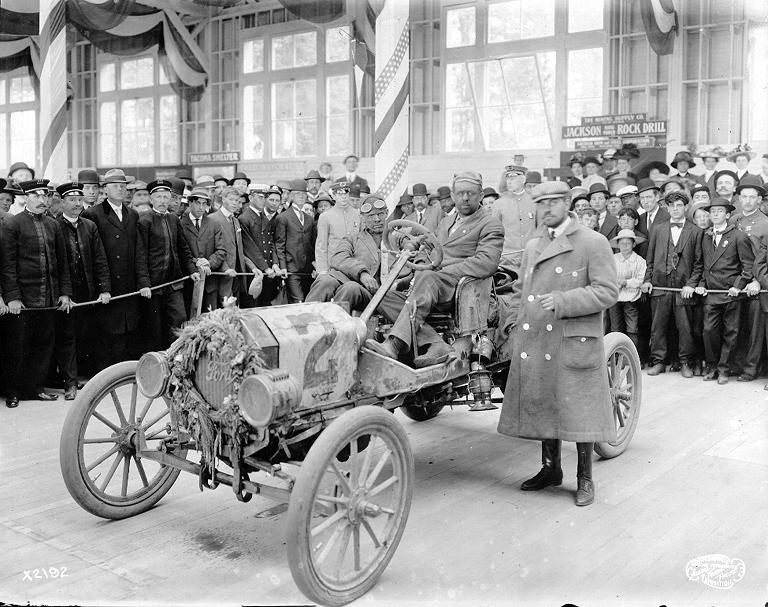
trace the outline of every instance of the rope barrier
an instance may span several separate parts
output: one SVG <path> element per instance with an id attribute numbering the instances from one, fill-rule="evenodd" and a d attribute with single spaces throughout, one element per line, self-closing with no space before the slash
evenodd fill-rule
<path id="1" fill-rule="evenodd" d="M 669 292 L 681 292 L 682 288 L 661 287 L 653 286 L 652 290 L 662 291 Z M 723 294 L 727 294 L 730 290 L 722 289 L 706 289 L 706 293 Z M 768 293 L 768 290 L 762 289 L 758 293 Z M 741 293 L 746 293 L 746 289 L 743 289 L 738 292 Z"/>

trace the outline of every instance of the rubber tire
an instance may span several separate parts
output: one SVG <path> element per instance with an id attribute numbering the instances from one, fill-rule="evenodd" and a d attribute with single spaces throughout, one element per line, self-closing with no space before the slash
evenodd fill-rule
<path id="1" fill-rule="evenodd" d="M 64 422 L 60 443 L 60 466 L 65 484 L 71 496 L 81 507 L 93 515 L 108 519 L 118 520 L 141 514 L 154 506 L 171 488 L 182 470 L 168 468 L 160 480 L 150 485 L 147 494 L 125 505 L 117 505 L 108 503 L 92 492 L 89 484 L 83 475 L 88 473 L 82 468 L 80 437 L 81 431 L 91 416 L 91 408 L 94 401 L 103 399 L 112 387 L 135 375 L 137 361 L 126 361 L 111 366 L 94 376 L 79 393 Z M 186 456 L 186 449 L 175 454 L 182 457 Z"/>
<path id="2" fill-rule="evenodd" d="M 619 332 L 612 332 L 605 336 L 606 365 L 616 350 L 622 349 L 629 356 L 630 362 L 635 379 L 633 387 L 633 399 L 629 427 L 625 429 L 621 442 L 596 442 L 594 446 L 595 452 L 604 459 L 608 459 L 616 457 L 625 451 L 629 445 L 638 424 L 640 408 L 642 400 L 642 377 L 640 360 L 635 346 L 627 335 Z"/>
<path id="3" fill-rule="evenodd" d="M 434 418 L 441 412 L 445 405 L 427 405 L 423 406 L 419 405 L 402 405 L 400 408 L 405 416 L 414 421 L 419 422 L 427 421 Z"/>
<path id="4" fill-rule="evenodd" d="M 299 471 L 289 502 L 286 540 L 288 561 L 294 581 L 307 598 L 320 604 L 336 606 L 344 605 L 362 596 L 373 587 L 393 556 L 403 534 L 409 513 L 414 483 L 414 463 L 409 441 L 401 424 L 388 411 L 376 406 L 361 406 L 346 412 L 336 419 L 321 434 L 310 450 Z M 405 460 L 406 467 L 405 480 L 405 501 L 398 527 L 383 559 L 371 574 L 361 584 L 346 592 L 340 593 L 326 587 L 313 571 L 308 550 L 309 536 L 308 517 L 311 521 L 312 507 L 317 487 L 325 472 L 329 462 L 353 434 L 372 425 L 385 428 L 393 434 Z"/>

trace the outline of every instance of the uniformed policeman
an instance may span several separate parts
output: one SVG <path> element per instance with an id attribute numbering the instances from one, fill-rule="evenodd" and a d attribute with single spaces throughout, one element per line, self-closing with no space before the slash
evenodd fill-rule
<path id="1" fill-rule="evenodd" d="M 72 289 L 63 236 L 58 222 L 45 214 L 50 205 L 47 179 L 32 179 L 19 184 L 27 198 L 26 208 L 22 213 L 6 219 L 2 224 L 1 273 L 2 290 L 12 317 L 8 338 L 10 350 L 18 354 L 8 369 L 6 406 L 10 408 L 18 407 L 19 398 L 29 398 L 41 400 L 57 400 L 57 395 L 45 391 L 43 385 L 48 372 L 54 348 L 55 311 L 34 308 L 52 308 L 56 305 L 63 312 L 70 312 Z"/>
<path id="2" fill-rule="evenodd" d="M 499 218 L 504 228 L 504 246 L 500 266 L 517 274 L 519 270 L 525 245 L 532 235 L 535 228 L 535 207 L 531 196 L 525 189 L 525 177 L 527 173 L 527 167 L 512 165 L 507 167 L 506 178 L 506 190 L 491 207 L 491 214 Z"/>

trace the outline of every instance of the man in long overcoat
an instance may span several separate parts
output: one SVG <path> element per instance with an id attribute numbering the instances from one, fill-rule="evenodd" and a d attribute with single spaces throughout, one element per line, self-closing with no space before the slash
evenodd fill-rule
<path id="1" fill-rule="evenodd" d="M 534 190 L 539 227 L 535 236 L 526 244 L 521 265 L 522 297 L 514 331 L 510 369 L 498 431 L 509 436 L 542 440 L 542 470 L 521 485 L 522 490 L 537 490 L 562 483 L 560 448 L 562 440 L 576 441 L 578 456 L 577 478 L 578 482 L 576 505 L 587 505 L 595 501 L 591 470 L 591 453 L 594 441 L 615 441 L 615 428 L 610 400 L 603 340 L 603 312 L 616 303 L 619 291 L 615 264 L 610 246 L 604 236 L 579 224 L 576 214 L 569 213 L 565 197 L 568 192 L 567 183 L 546 181 Z"/>

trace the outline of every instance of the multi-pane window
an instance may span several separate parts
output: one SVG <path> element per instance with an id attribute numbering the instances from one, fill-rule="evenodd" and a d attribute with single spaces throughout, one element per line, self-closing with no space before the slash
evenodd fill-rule
<path id="1" fill-rule="evenodd" d="M 169 81 L 159 75 L 164 72 L 153 56 L 134 57 L 119 59 L 105 56 L 98 66 L 99 95 L 98 166 L 135 166 L 178 163 L 180 158 L 179 139 L 179 100 L 168 85 L 162 85 L 160 81 Z"/>
<path id="2" fill-rule="evenodd" d="M 266 133 L 264 88 L 263 84 L 244 86 L 243 105 L 243 152 L 245 158 L 254 159 L 264 159 L 266 151 Z"/>
<path id="3" fill-rule="evenodd" d="M 469 6 L 465 7 L 448 9 L 446 15 L 446 48 L 452 48 L 470 46 L 475 45 L 476 33 L 475 6 Z"/>
<path id="4" fill-rule="evenodd" d="M 567 117 L 567 124 L 579 124 L 581 117 L 598 115 L 602 114 L 603 96 L 603 69 L 584 69 L 584 66 L 603 66 L 603 51 L 602 47 L 584 49 L 572 50 L 568 52 Z"/>
<path id="5" fill-rule="evenodd" d="M 316 32 L 305 32 L 303 33 L 272 37 L 272 43 L 271 47 L 272 55 L 272 70 L 295 68 L 315 65 L 317 62 L 317 41 Z"/>
<path id="6" fill-rule="evenodd" d="M 602 30 L 604 22 L 604 0 L 568 0 L 568 32 L 573 33 L 598 30 Z"/>
<path id="7" fill-rule="evenodd" d="M 317 100 L 316 95 L 317 81 L 313 79 L 272 83 L 272 153 L 275 158 L 310 156 L 317 153 Z"/>
<path id="8" fill-rule="evenodd" d="M 243 46 L 243 72 L 248 73 L 261 72 L 264 68 L 264 39 L 252 39 L 245 42 Z"/>
<path id="9" fill-rule="evenodd" d="M 325 50 L 325 60 L 329 63 L 348 60 L 350 56 L 350 46 L 351 36 L 349 26 L 343 26 L 327 29 L 325 36 L 326 41 Z"/>
<path id="10" fill-rule="evenodd" d="M 22 161 L 31 166 L 36 166 L 37 150 L 37 126 L 36 122 L 37 106 L 35 91 L 31 80 L 24 69 L 0 76 L 0 167 L 6 168 L 12 163 Z"/>
<path id="11" fill-rule="evenodd" d="M 349 126 L 351 101 L 350 96 L 350 78 L 346 75 L 327 77 L 326 82 L 326 152 L 330 155 L 342 155 L 347 153 L 350 148 Z"/>
<path id="12" fill-rule="evenodd" d="M 545 37 L 554 35 L 555 27 L 555 7 L 554 0 L 537 0 L 533 2 L 529 0 L 507 0 L 509 1 L 496 2 L 488 5 L 488 30 L 487 43 L 494 43 Z"/>

